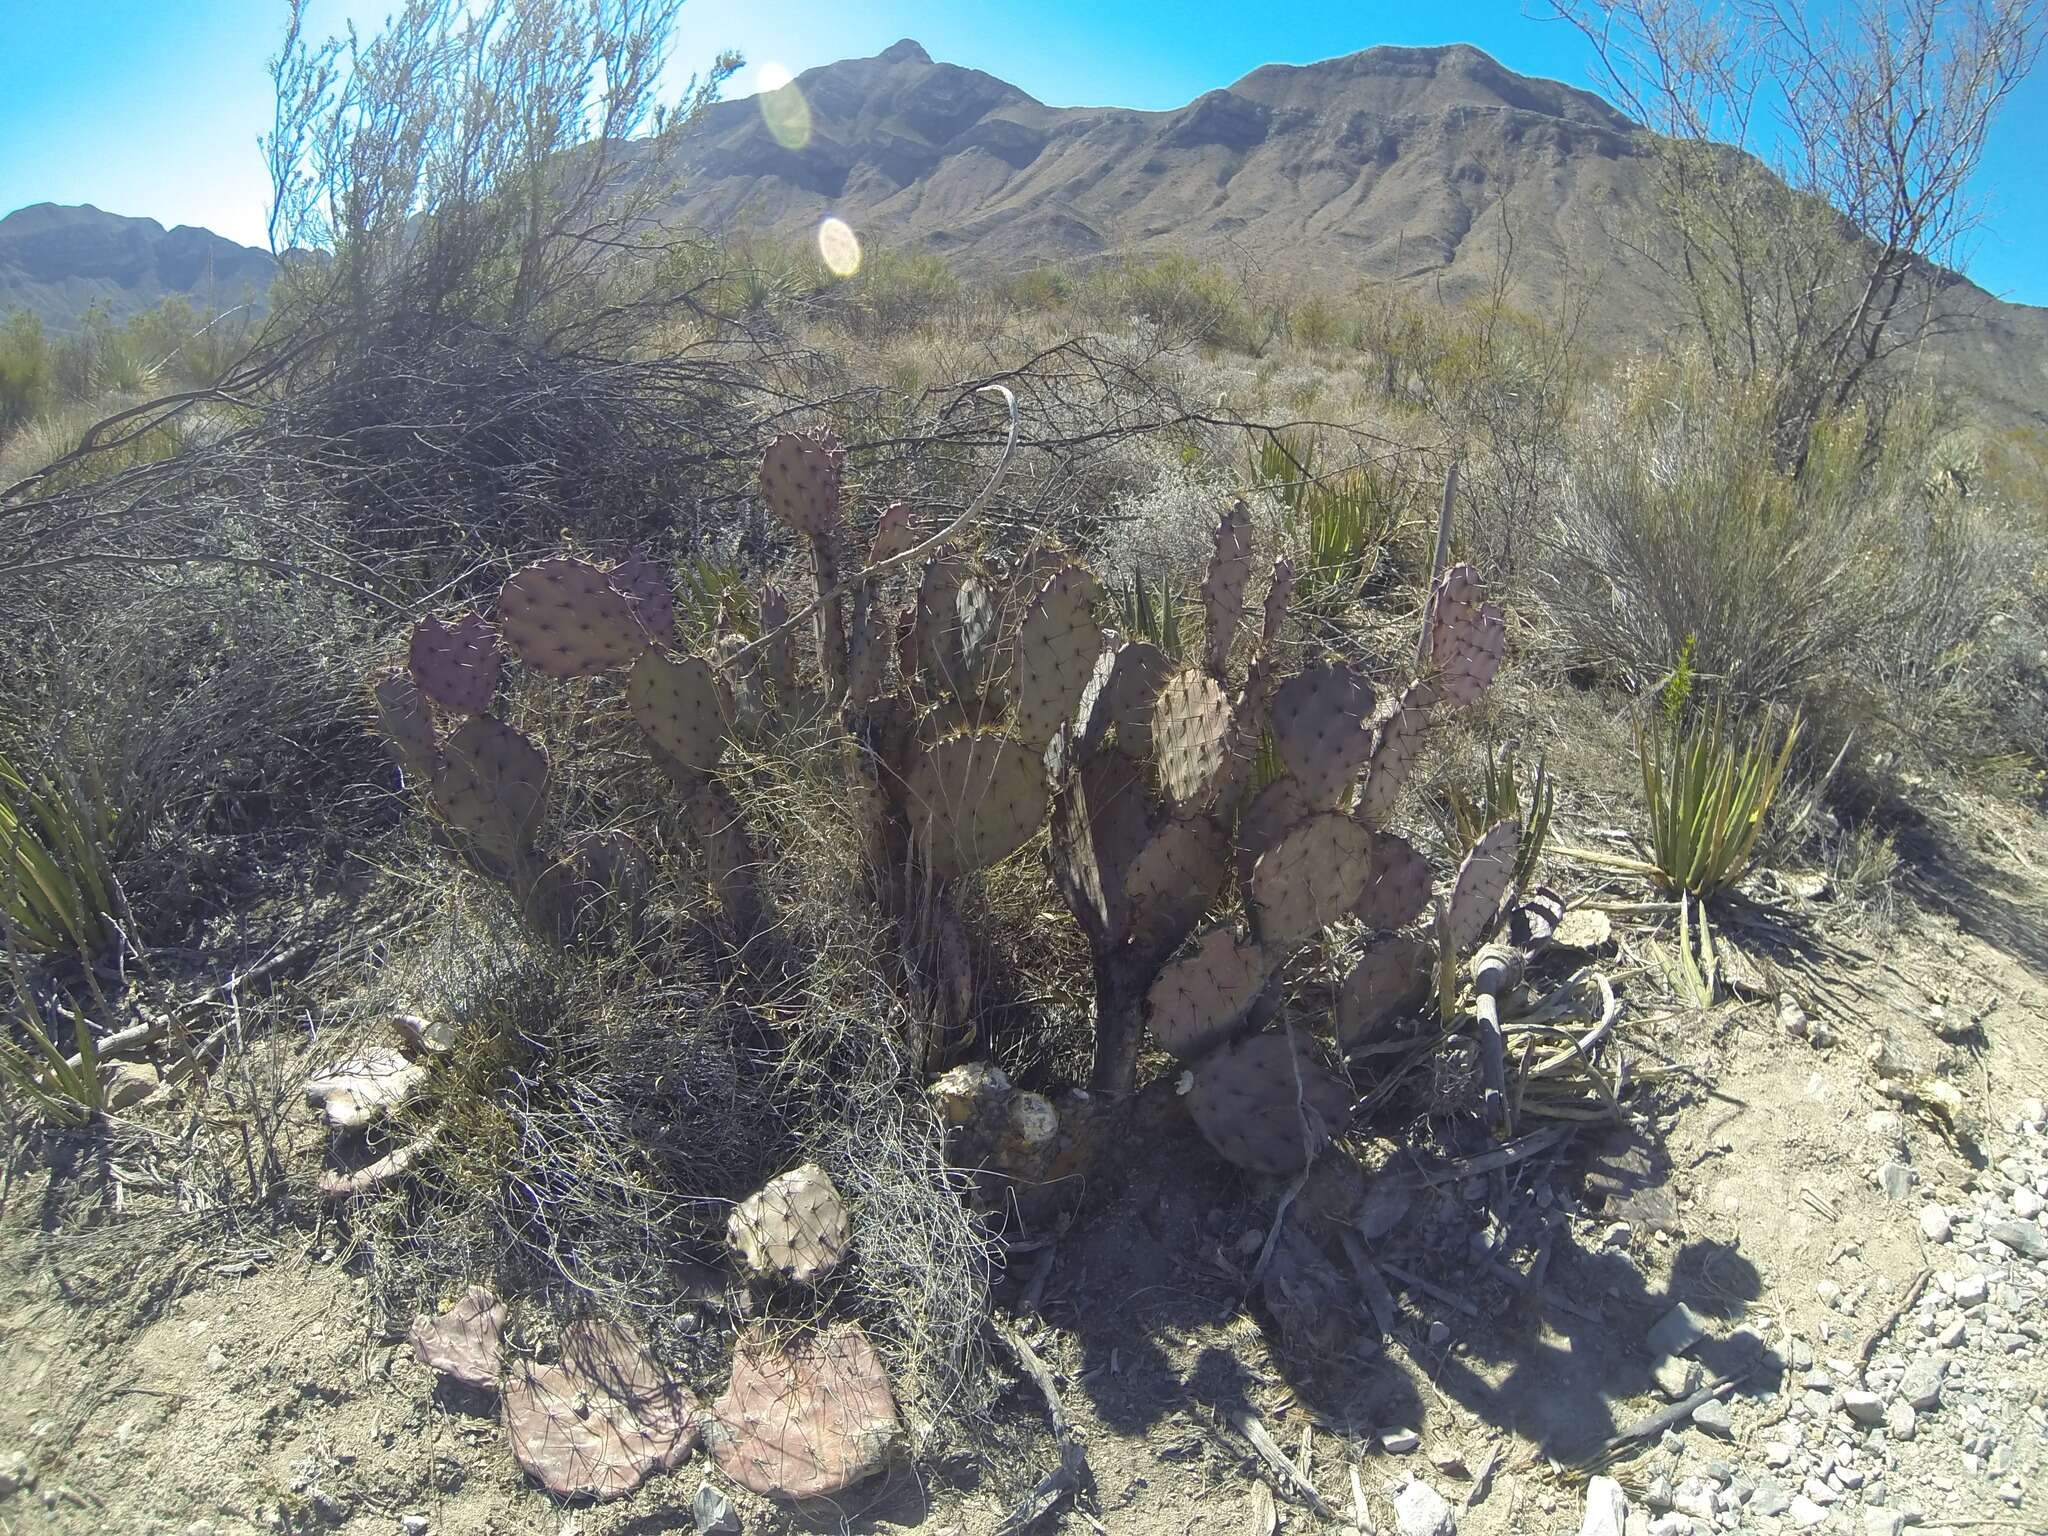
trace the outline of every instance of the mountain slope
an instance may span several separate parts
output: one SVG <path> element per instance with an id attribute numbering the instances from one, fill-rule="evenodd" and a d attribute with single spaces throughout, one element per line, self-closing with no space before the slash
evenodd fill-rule
<path id="1" fill-rule="evenodd" d="M 1184 250 L 1298 291 L 1347 291 L 1362 278 L 1393 282 L 1458 302 L 1501 290 L 1524 309 L 1555 314 L 1570 290 L 1587 297 L 1583 332 L 1593 344 L 1633 349 L 1671 334 L 1680 299 L 1626 237 L 1654 212 L 1646 138 L 1629 120 L 1586 91 L 1513 73 L 1471 46 L 1383 47 L 1306 66 L 1265 66 L 1174 111 L 1049 107 L 986 73 L 935 62 L 908 40 L 875 57 L 814 68 L 794 83 L 809 109 L 810 138 L 798 148 L 779 142 L 754 98 L 719 104 L 678 149 L 676 216 L 712 229 L 767 229 L 798 237 L 830 213 L 850 221 L 868 247 L 911 246 L 943 251 L 964 269 L 998 273 L 1058 262 Z M 1982 329 L 1934 344 L 1924 356 L 1946 384 L 1984 400 L 1994 418 L 2048 423 L 2048 310 L 2001 303 L 1961 280 L 1945 286 L 1947 307 L 1980 313 Z"/>
<path id="2" fill-rule="evenodd" d="M 197 306 L 224 309 L 267 291 L 276 265 L 268 253 L 236 244 L 204 229 L 181 225 L 169 231 L 152 219 L 115 216 L 88 205 L 68 207 L 44 203 L 21 209 L 0 219 L 0 316 L 22 307 L 38 315 L 51 330 L 70 330 L 95 302 L 116 321 L 152 307 L 171 295 L 185 297 Z"/>

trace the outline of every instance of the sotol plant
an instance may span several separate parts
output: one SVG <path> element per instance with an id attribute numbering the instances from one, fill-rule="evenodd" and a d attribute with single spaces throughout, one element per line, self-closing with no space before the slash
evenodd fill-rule
<path id="1" fill-rule="evenodd" d="M 724 637 L 698 655 L 682 650 L 667 574 L 637 560 L 612 569 L 560 557 L 515 572 L 499 596 L 496 618 L 422 619 L 412 636 L 407 667 L 376 683 L 381 727 L 474 868 L 513 885 L 536 920 L 560 930 L 598 901 L 630 904 L 645 883 L 643 856 L 615 835 L 543 851 L 534 845 L 549 768 L 542 748 L 490 713 L 503 641 L 529 670 L 565 680 L 615 672 L 650 752 L 676 785 L 728 909 L 746 906 L 750 836 L 718 771 L 736 730 L 776 731 L 781 704 L 822 688 L 844 727 L 844 748 L 832 764 L 860 821 L 877 901 L 899 926 L 948 1037 L 971 1038 L 975 997 L 953 885 L 1049 831 L 1053 876 L 1092 950 L 1096 994 L 1093 1103 L 1118 1105 L 1134 1092 L 1145 1032 L 1191 1075 L 1187 1103 L 1206 1140 L 1234 1164 L 1272 1174 L 1298 1170 L 1348 1121 L 1352 1093 L 1329 1056 L 1365 1043 L 1430 994 L 1433 976 L 1488 944 L 1507 907 L 1523 831 L 1509 818 L 1480 835 L 1443 897 L 1422 854 L 1386 828 L 1432 715 L 1476 701 L 1504 659 L 1505 622 L 1469 566 L 1443 571 L 1432 584 L 1415 673 L 1385 695 L 1351 663 L 1326 657 L 1286 672 L 1281 645 L 1295 578 L 1279 561 L 1251 629 L 1249 514 L 1240 502 L 1221 517 L 1204 585 L 1200 653 L 1180 662 L 1149 640 L 1102 629 L 1105 589 L 1084 563 L 1050 545 L 1003 560 L 971 552 L 964 537 L 995 481 L 949 526 L 922 538 L 899 503 L 874 520 L 862 566 L 848 576 L 842 452 L 828 433 L 781 434 L 764 451 L 760 491 L 778 520 L 808 543 L 816 596 L 798 610 L 772 585 L 756 591 L 753 638 Z M 815 678 L 799 679 L 791 638 L 808 621 L 817 653 Z M 1334 991 L 1319 977 L 1313 956 L 1343 958 Z M 1429 938 L 1396 932 L 1434 911 Z"/>

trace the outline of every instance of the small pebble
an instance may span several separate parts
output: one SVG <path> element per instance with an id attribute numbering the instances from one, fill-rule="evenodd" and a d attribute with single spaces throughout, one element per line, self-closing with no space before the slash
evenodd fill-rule
<path id="1" fill-rule="evenodd" d="M 1942 1205 L 1930 1204 L 1922 1208 L 1920 1222 L 1923 1233 L 1930 1242 L 1945 1243 L 1949 1241 L 1952 1229 L 1950 1217 Z"/>

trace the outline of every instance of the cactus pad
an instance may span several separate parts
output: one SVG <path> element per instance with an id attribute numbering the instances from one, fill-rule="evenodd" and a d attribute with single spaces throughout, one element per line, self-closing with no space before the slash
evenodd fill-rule
<path id="1" fill-rule="evenodd" d="M 1125 872 L 1151 835 L 1144 768 L 1139 760 L 1117 748 L 1106 748 L 1081 759 L 1063 778 L 1054 807 L 1051 831 L 1054 871 L 1069 907 L 1099 953 L 1121 943 L 1127 929 L 1128 905 L 1125 896 Z"/>
<path id="2" fill-rule="evenodd" d="M 899 501 L 888 504 L 879 516 L 869 551 L 868 564 L 873 565 L 907 552 L 917 544 L 917 536 L 909 503 Z"/>
<path id="3" fill-rule="evenodd" d="M 1387 930 L 1401 927 L 1417 918 L 1430 903 L 1434 874 L 1428 863 L 1406 839 L 1390 833 L 1376 834 L 1367 886 L 1352 912 L 1368 928 Z"/>
<path id="4" fill-rule="evenodd" d="M 990 732 L 964 732 L 935 743 L 920 755 L 908 775 L 906 786 L 917 845 L 926 852 L 932 874 L 947 880 L 997 861 L 1022 846 L 1045 820 L 1047 801 L 1042 763 L 1028 747 Z"/>
<path id="5" fill-rule="evenodd" d="M 819 1166 L 809 1162 L 770 1180 L 762 1189 L 735 1207 L 728 1221 L 727 1243 L 755 1277 L 813 1285 L 837 1266 L 850 1249 L 852 1236 L 849 1214 L 835 1186 Z"/>
<path id="6" fill-rule="evenodd" d="M 675 641 L 676 605 L 672 574 L 666 567 L 642 554 L 636 553 L 608 572 L 609 583 L 626 598 L 646 640 L 651 644 L 666 645 Z"/>
<path id="7" fill-rule="evenodd" d="M 1334 808 L 1369 756 L 1374 741 L 1368 722 L 1376 701 L 1372 684 L 1358 670 L 1333 658 L 1310 666 L 1278 686 L 1270 701 L 1271 725 L 1280 754 L 1305 799 L 1318 808 Z"/>
<path id="8" fill-rule="evenodd" d="M 887 1376 L 868 1338 L 856 1325 L 844 1322 L 788 1340 L 778 1340 L 758 1325 L 736 1343 L 729 1386 L 715 1405 L 706 1432 L 707 1448 L 726 1477 L 756 1493 L 785 1500 L 829 1499 L 882 1470 L 901 1427 Z"/>
<path id="9" fill-rule="evenodd" d="M 1371 1042 L 1387 1020 L 1420 1004 L 1429 995 L 1434 970 L 1432 947 L 1409 937 L 1396 935 L 1384 938 L 1371 945 L 1347 974 L 1339 989 L 1336 1010 L 1338 1042 L 1348 1050 Z"/>
<path id="10" fill-rule="evenodd" d="M 1362 824 L 1340 813 L 1320 813 L 1298 824 L 1256 862 L 1250 887 L 1250 906 L 1261 941 L 1278 956 L 1314 935 L 1320 928 L 1347 914 L 1355 905 L 1370 873 L 1373 834 Z"/>
<path id="11" fill-rule="evenodd" d="M 627 597 L 612 585 L 606 572 L 584 560 L 557 556 L 528 566 L 509 576 L 500 591 L 499 616 L 505 640 L 526 664 L 551 677 L 568 678 L 593 675 L 627 664 L 646 649 L 647 643 Z"/>
<path id="12" fill-rule="evenodd" d="M 1203 934 L 1193 951 L 1163 968 L 1147 993 L 1147 1020 L 1157 1043 L 1183 1062 L 1192 1062 L 1224 1041 L 1250 1010 L 1269 976 L 1264 951 L 1255 944 L 1241 943 L 1227 927 L 1216 927 Z"/>
<path id="13" fill-rule="evenodd" d="M 845 455 L 835 434 L 828 431 L 781 433 L 764 450 L 760 471 L 760 486 L 765 501 L 781 523 L 796 533 L 812 538 L 827 537 L 839 526 L 840 497 Z"/>
<path id="14" fill-rule="evenodd" d="M 1270 583 L 1264 602 L 1261 636 L 1262 651 L 1270 652 L 1280 639 L 1296 584 L 1296 575 L 1291 562 L 1284 556 L 1275 558 Z"/>
<path id="15" fill-rule="evenodd" d="M 585 832 L 572 838 L 565 854 L 536 878 L 525 899 L 525 911 L 538 928 L 566 939 L 588 932 L 610 914 L 634 922 L 643 906 L 652 880 L 652 866 L 641 844 L 624 832 Z"/>
<path id="16" fill-rule="evenodd" d="M 1496 823 L 1475 842 L 1459 869 L 1447 910 L 1448 936 L 1452 950 L 1461 957 L 1474 951 L 1492 932 L 1510 888 L 1521 845 L 1522 829 L 1519 819 L 1509 818 Z"/>
<path id="17" fill-rule="evenodd" d="M 464 1386 L 484 1390 L 495 1389 L 503 1369 L 504 1355 L 503 1331 L 509 1316 L 507 1307 L 489 1290 L 472 1284 L 462 1298 L 438 1316 L 416 1315 L 409 1337 L 419 1362 Z"/>
<path id="18" fill-rule="evenodd" d="M 632 714 L 650 740 L 687 770 L 709 770 L 719 760 L 727 735 L 728 706 L 715 668 L 702 657 L 676 658 L 657 651 L 647 651 L 635 663 L 627 681 L 626 696 Z"/>
<path id="19" fill-rule="evenodd" d="M 1249 507 L 1241 500 L 1235 500 L 1220 520 L 1213 538 L 1212 556 L 1201 590 L 1206 622 L 1205 664 L 1212 673 L 1221 674 L 1226 665 L 1242 618 L 1251 565 L 1251 523 Z"/>
<path id="20" fill-rule="evenodd" d="M 1445 703 L 1458 708 L 1472 704 L 1489 686 L 1506 656 L 1506 631 L 1504 613 L 1499 603 L 1486 601 L 1477 571 L 1467 563 L 1448 568 L 1439 579 L 1433 594 L 1431 629 L 1431 658 Z"/>
<path id="21" fill-rule="evenodd" d="M 1220 826 L 1206 818 L 1171 820 L 1158 829 L 1130 862 L 1123 882 L 1129 909 L 1129 935 L 1134 948 L 1141 954 L 1160 956 L 1171 952 L 1206 913 L 1226 883 L 1230 871 L 1228 842 Z"/>
<path id="22" fill-rule="evenodd" d="M 1170 678 L 1160 691 L 1154 710 L 1153 741 L 1161 785 L 1181 814 L 1200 813 L 1216 802 L 1233 768 L 1229 750 L 1233 712 L 1220 684 L 1205 673 L 1189 668 Z"/>
<path id="23" fill-rule="evenodd" d="M 1351 1101 L 1350 1087 L 1320 1063 L 1306 1037 L 1284 1031 L 1257 1036 L 1212 1054 L 1197 1067 L 1187 1105 L 1202 1135 L 1225 1160 L 1254 1172 L 1282 1177 L 1302 1171 L 1328 1141 L 1348 1125 Z"/>
<path id="24" fill-rule="evenodd" d="M 1073 716 L 1104 645 L 1094 611 L 1101 598 L 1101 584 L 1085 566 L 1069 565 L 1054 574 L 1026 609 L 1016 640 L 1015 669 L 1017 700 L 1014 723 L 1016 734 L 1026 743 L 1043 748 Z"/>
<path id="25" fill-rule="evenodd" d="M 469 835 L 480 852 L 507 870 L 521 860 L 539 822 L 548 773 L 547 758 L 530 739 L 491 715 L 478 715 L 467 720 L 444 744 L 443 758 L 430 786 L 432 802 L 449 824 Z"/>
<path id="26" fill-rule="evenodd" d="M 846 685 L 848 701 L 855 706 L 866 705 L 881 692 L 887 681 L 889 652 L 888 620 L 873 592 L 864 588 L 856 597 L 848 629 Z"/>
<path id="27" fill-rule="evenodd" d="M 502 661 L 495 629 L 479 614 L 471 612 L 447 623 L 434 615 L 424 616 L 413 628 L 408 647 L 408 667 L 421 692 L 439 706 L 462 716 L 487 712 L 495 692 Z"/>
<path id="28" fill-rule="evenodd" d="M 439 738 L 424 694 L 408 672 L 394 668 L 379 678 L 374 688 L 379 730 L 396 752 L 408 780 L 419 783 L 430 783 L 442 759 Z"/>
<path id="29" fill-rule="evenodd" d="M 696 1399 L 664 1370 L 635 1334 L 615 1325 L 579 1319 L 562 1330 L 562 1362 L 555 1366 L 519 1361 L 505 1377 L 500 1408 L 516 1461 L 550 1491 L 560 1497 L 621 1498 L 657 1472 L 679 1466 L 697 1443 Z"/>
<path id="30" fill-rule="evenodd" d="M 1380 726 L 1356 810 L 1361 819 L 1375 827 L 1384 826 L 1398 808 L 1400 794 L 1418 758 L 1429 711 L 1439 703 L 1439 693 L 1434 681 L 1417 678 L 1405 688 L 1393 711 Z"/>
<path id="31" fill-rule="evenodd" d="M 1265 786 L 1251 801 L 1239 818 L 1236 840 L 1236 867 L 1240 885 L 1249 888 L 1254 868 L 1260 856 L 1271 850 L 1285 834 L 1315 812 L 1292 777 L 1282 776 Z"/>
<path id="32" fill-rule="evenodd" d="M 786 630 L 791 612 L 788 597 L 778 585 L 769 582 L 761 588 L 758 612 L 759 634 L 766 638 L 764 647 L 765 667 L 768 676 L 780 690 L 788 691 L 795 683 L 794 650 L 791 637 Z"/>
<path id="33" fill-rule="evenodd" d="M 1097 752 L 1113 732 L 1117 745 L 1136 757 L 1148 757 L 1152 750 L 1152 725 L 1157 699 L 1171 672 L 1171 664 L 1162 649 L 1146 641 L 1127 641 L 1099 655 L 1075 711 L 1075 740 L 1081 754 Z"/>

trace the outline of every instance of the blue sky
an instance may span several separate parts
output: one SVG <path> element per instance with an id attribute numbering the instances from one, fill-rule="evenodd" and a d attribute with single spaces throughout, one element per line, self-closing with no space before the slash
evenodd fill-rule
<path id="1" fill-rule="evenodd" d="M 1364 0 L 1287 3 L 1149 3 L 1145 0 L 1045 0 L 1003 5 L 936 0 L 687 0 L 679 29 L 678 75 L 723 48 L 737 48 L 750 62 L 730 93 L 747 94 L 761 65 L 776 64 L 794 73 L 838 58 L 876 53 L 901 37 L 915 37 L 935 58 L 988 70 L 1050 103 L 1171 107 L 1269 62 L 1303 63 L 1380 44 L 1476 43 L 1517 71 L 1589 85 L 1586 47 L 1564 24 L 1536 19 L 1538 0 L 1443 0 L 1431 5 Z M 262 244 L 267 190 L 254 142 L 271 112 L 265 65 L 282 32 L 283 0 L 0 0 L 0 214 L 34 201 L 89 202 L 111 211 L 205 226 L 247 243 Z M 2010 104 L 1980 178 L 1989 213 L 1966 267 L 1977 282 L 2009 298 L 2048 305 L 2048 179 L 2041 176 L 2037 148 L 2048 136 L 2048 70 Z M 336 31 L 350 18 L 372 29 L 391 4 L 312 0 L 314 26 Z"/>

